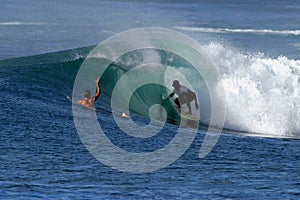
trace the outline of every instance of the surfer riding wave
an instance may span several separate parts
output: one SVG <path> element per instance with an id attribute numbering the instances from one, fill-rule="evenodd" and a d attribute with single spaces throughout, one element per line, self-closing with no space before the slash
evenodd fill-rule
<path id="1" fill-rule="evenodd" d="M 178 80 L 174 80 L 172 86 L 174 87 L 174 91 L 166 98 L 168 99 L 172 98 L 175 94 L 178 96 L 174 101 L 174 102 L 177 106 L 177 107 L 181 112 L 181 106 L 184 104 L 186 104 L 188 108 L 188 113 L 186 114 L 192 114 L 191 106 L 191 102 L 194 101 L 195 101 L 195 107 L 198 111 L 199 105 L 197 99 L 196 93 L 191 90 L 187 87 L 183 85 L 182 86 Z"/>

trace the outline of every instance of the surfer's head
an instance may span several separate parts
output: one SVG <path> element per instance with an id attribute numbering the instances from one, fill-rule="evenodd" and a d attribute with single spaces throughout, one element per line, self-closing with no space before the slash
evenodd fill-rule
<path id="1" fill-rule="evenodd" d="M 91 96 L 91 91 L 89 90 L 85 90 L 84 94 L 84 98 L 90 98 Z"/>
<path id="2" fill-rule="evenodd" d="M 172 86 L 176 88 L 180 86 L 180 84 L 178 80 L 174 80 Z"/>

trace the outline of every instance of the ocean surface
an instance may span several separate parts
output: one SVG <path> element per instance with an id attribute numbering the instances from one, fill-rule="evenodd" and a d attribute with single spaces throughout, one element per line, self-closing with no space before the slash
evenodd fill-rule
<path id="1" fill-rule="evenodd" d="M 223 1 L 219 0 L 132 1 L 128 0 L 120 1 L 72 1 L 2 0 L 0 8 L 0 131 L 0 199 L 206 199 L 300 199 L 300 18 L 300 2 L 296 0 L 279 1 L 275 0 L 254 1 L 236 0 Z M 81 137 L 74 121 L 74 105 L 65 98 L 72 95 L 77 73 L 93 48 L 101 42 L 116 34 L 132 28 L 156 27 L 167 28 L 187 35 L 199 43 L 218 68 L 221 76 L 225 94 L 226 114 L 223 131 L 214 147 L 206 157 L 199 159 L 199 150 L 205 138 L 209 119 L 205 105 L 209 104 L 207 96 L 198 91 L 201 108 L 201 123 L 189 148 L 176 160 L 169 165 L 148 173 L 133 173 L 121 171 L 99 162 Z M 112 143 L 129 152 L 142 153 L 152 152 L 169 144 L 176 135 L 180 118 L 170 102 L 163 104 L 168 112 L 167 121 L 161 129 L 155 124 L 150 123 L 148 112 L 152 104 L 162 103 L 160 94 L 169 92 L 158 85 L 147 85 L 136 90 L 131 99 L 131 117 L 137 125 L 150 127 L 158 132 L 154 137 L 140 138 L 127 135 L 118 125 L 110 104 L 114 88 L 118 80 L 136 64 L 143 64 L 144 61 L 162 64 L 188 75 L 193 85 L 203 85 L 203 81 L 196 77 L 189 63 L 167 51 L 150 49 L 133 52 L 112 63 L 102 76 L 102 94 L 96 104 L 96 111 L 97 120 Z M 125 128 L 132 128 L 127 119 L 118 118 Z M 185 128 L 186 135 L 191 134 L 195 129 Z M 145 168 L 150 163 L 146 162 L 137 167 Z M 79 108 L 83 114 L 89 111 Z"/>

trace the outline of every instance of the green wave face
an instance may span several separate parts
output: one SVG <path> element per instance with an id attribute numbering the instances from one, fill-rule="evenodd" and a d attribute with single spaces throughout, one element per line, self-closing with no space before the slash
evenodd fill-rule
<path id="1" fill-rule="evenodd" d="M 193 89 L 200 90 L 198 86 L 205 85 L 200 76 L 193 67 L 193 66 L 182 58 L 172 53 L 161 50 L 153 49 L 141 49 L 126 54 L 111 63 L 102 75 L 103 85 L 107 93 L 108 97 L 112 97 L 113 90 L 118 86 L 118 94 L 114 96 L 119 112 L 127 106 L 124 100 L 133 87 L 137 89 L 131 94 L 129 102 L 129 108 L 130 112 L 142 115 L 149 118 L 151 113 L 155 118 L 160 119 L 165 112 L 160 108 L 150 110 L 155 105 L 161 105 L 167 114 L 167 122 L 176 124 L 180 124 L 180 115 L 175 107 L 173 99 L 166 99 L 167 95 L 173 91 L 172 82 L 179 76 L 188 77 L 189 81 L 193 83 Z M 137 87 L 138 83 L 140 79 L 144 80 L 147 79 L 152 81 L 154 83 L 144 84 Z M 93 58 L 89 58 L 94 60 L 94 62 L 100 64 L 99 59 Z M 173 70 L 180 71 L 180 74 L 173 73 Z"/>

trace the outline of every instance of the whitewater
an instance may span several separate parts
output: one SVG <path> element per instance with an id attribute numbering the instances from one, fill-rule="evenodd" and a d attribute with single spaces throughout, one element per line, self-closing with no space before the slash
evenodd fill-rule
<path id="1" fill-rule="evenodd" d="M 300 125 L 298 120 L 299 116 L 299 89 L 300 61 L 281 56 L 274 58 L 267 57 L 262 54 L 251 55 L 242 53 L 232 48 L 225 47 L 220 44 L 213 43 L 204 47 L 215 62 L 222 75 L 222 83 L 225 89 L 227 113 L 225 126 L 231 129 L 270 134 L 281 136 L 294 136 L 298 137 Z"/>

